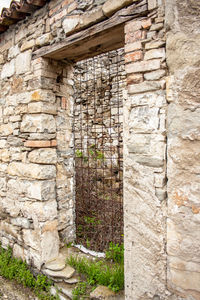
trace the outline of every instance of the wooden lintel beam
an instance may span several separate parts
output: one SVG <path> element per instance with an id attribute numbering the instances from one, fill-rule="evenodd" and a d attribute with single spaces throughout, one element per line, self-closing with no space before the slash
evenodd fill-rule
<path id="1" fill-rule="evenodd" d="M 101 35 L 109 30 L 116 27 L 123 26 L 124 23 L 130 20 L 135 18 L 144 16 L 148 14 L 147 0 L 144 0 L 138 4 L 134 4 L 117 12 L 110 18 L 106 20 L 92 26 L 86 29 L 67 37 L 61 42 L 54 45 L 47 46 L 37 50 L 33 54 L 33 58 L 43 57 L 47 57 L 51 58 L 58 59 L 58 60 L 68 58 L 73 59 L 73 56 L 68 57 L 68 50 L 74 48 L 74 60 L 78 60 L 76 52 L 78 45 L 90 39 L 91 40 L 99 35 Z M 123 37 L 119 37 L 118 43 L 120 43 L 120 39 Z M 112 35 L 111 38 L 112 40 Z"/>

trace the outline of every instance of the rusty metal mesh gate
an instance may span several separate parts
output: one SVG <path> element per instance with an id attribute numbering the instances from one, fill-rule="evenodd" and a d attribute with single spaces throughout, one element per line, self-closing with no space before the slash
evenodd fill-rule
<path id="1" fill-rule="evenodd" d="M 76 229 L 77 243 L 81 244 L 91 249 L 98 251 L 103 251 L 108 248 L 109 242 L 118 243 L 123 243 L 123 153 L 123 92 L 125 85 L 124 56 L 124 49 L 119 50 L 100 55 L 77 63 L 75 67 L 75 75 L 74 73 L 75 84 L 74 129 L 75 141 L 75 161 L 76 183 L 75 187 L 76 209 Z"/>

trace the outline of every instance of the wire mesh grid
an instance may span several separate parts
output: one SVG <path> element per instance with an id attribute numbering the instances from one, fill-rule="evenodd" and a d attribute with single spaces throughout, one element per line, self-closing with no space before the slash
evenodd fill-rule
<path id="1" fill-rule="evenodd" d="M 124 55 L 124 49 L 119 49 L 77 63 L 75 67 L 75 85 L 74 126 L 76 186 L 75 187 L 76 209 L 76 231 L 77 243 L 81 244 L 96 251 L 105 251 L 108 247 L 110 242 L 122 244 L 123 240 L 123 90 L 125 86 Z"/>

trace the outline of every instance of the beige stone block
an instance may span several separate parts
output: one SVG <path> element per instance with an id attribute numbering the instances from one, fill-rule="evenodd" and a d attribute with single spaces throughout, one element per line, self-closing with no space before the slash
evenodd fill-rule
<path id="1" fill-rule="evenodd" d="M 15 59 L 13 59 L 8 63 L 4 64 L 2 69 L 1 72 L 1 79 L 5 79 L 5 78 L 13 76 L 15 72 Z"/>
<path id="2" fill-rule="evenodd" d="M 104 15 L 108 17 L 115 13 L 117 10 L 121 10 L 120 9 L 133 3 L 137 1 L 135 0 L 107 0 L 104 4 L 102 10 L 103 8 L 103 11 Z"/>
<path id="3" fill-rule="evenodd" d="M 31 67 L 31 57 L 32 53 L 29 49 L 28 51 L 22 53 L 17 56 L 16 61 L 16 73 L 17 75 L 25 73 L 29 71 L 30 71 Z"/>
<path id="4" fill-rule="evenodd" d="M 29 164 L 17 162 L 12 162 L 14 163 L 9 164 L 8 169 L 7 171 L 9 175 L 14 176 L 24 177 L 38 179 L 50 179 L 55 178 L 56 172 L 55 166 L 51 165 L 45 165 L 33 164 L 31 163 Z"/>
<path id="5" fill-rule="evenodd" d="M 62 26 L 64 30 L 65 34 L 69 34 L 76 30 L 76 28 L 78 28 L 80 21 L 80 17 L 78 16 L 67 16 L 69 17 L 65 18 L 62 24 Z"/>
<path id="6" fill-rule="evenodd" d="M 23 116 L 23 117 L 20 130 L 22 132 L 32 132 L 30 133 L 37 132 L 45 132 L 52 133 L 56 132 L 56 125 L 54 117 L 52 115 L 44 114 L 27 114 Z"/>
<path id="7" fill-rule="evenodd" d="M 152 91 L 161 89 L 161 85 L 160 82 L 154 81 L 156 82 L 152 81 L 144 81 L 144 82 L 137 84 L 129 85 L 128 88 L 128 93 L 131 94 L 136 94 Z"/>
<path id="8" fill-rule="evenodd" d="M 0 140 L 0 148 L 5 148 L 7 143 L 7 141 L 5 140 Z"/>
<path id="9" fill-rule="evenodd" d="M 41 237 L 41 241 L 42 261 L 45 262 L 52 260 L 57 258 L 59 253 L 59 245 L 60 243 L 57 228 L 52 228 L 50 222 L 46 222 L 45 225 L 45 226 L 49 228 L 49 230 L 45 230 L 42 234 Z M 47 226 L 48 225 L 50 226 Z"/>
<path id="10" fill-rule="evenodd" d="M 148 10 L 152 10 L 156 8 L 157 6 L 157 0 L 148 0 Z"/>
<path id="11" fill-rule="evenodd" d="M 15 244 L 14 243 L 13 250 L 13 256 L 20 259 L 24 260 L 25 258 L 24 254 L 24 250 L 23 247 L 19 246 L 21 245 Z"/>
<path id="12" fill-rule="evenodd" d="M 103 13 L 103 11 L 101 7 L 100 7 L 96 9 L 91 11 L 91 12 L 83 14 L 81 17 L 80 22 L 81 27 L 86 27 L 93 24 L 98 22 L 104 19 L 105 17 Z"/>
<path id="13" fill-rule="evenodd" d="M 56 164 L 57 160 L 57 156 L 56 149 L 47 148 L 45 149 L 40 149 L 31 151 L 28 156 L 29 161 L 34 163 L 49 164 Z"/>
<path id="14" fill-rule="evenodd" d="M 56 200 L 49 200 L 51 201 L 40 202 L 26 203 L 22 209 L 22 210 L 28 218 L 29 217 L 33 218 L 35 225 L 39 223 L 37 222 L 44 222 L 54 220 L 57 218 L 57 204 Z"/>
<path id="15" fill-rule="evenodd" d="M 0 65 L 4 63 L 4 58 L 2 54 L 0 54 Z"/>
<path id="16" fill-rule="evenodd" d="M 160 69 L 160 59 L 153 59 L 153 60 L 137 62 L 133 63 L 127 64 L 125 68 L 127 73 L 127 74 L 143 72 L 156 70 L 159 69 Z"/>
<path id="17" fill-rule="evenodd" d="M 40 231 L 38 230 L 23 229 L 22 231 L 24 244 L 27 246 L 28 246 L 38 251 L 40 250 Z"/>
<path id="18" fill-rule="evenodd" d="M 20 52 L 20 50 L 18 44 L 14 46 L 9 48 L 8 54 L 8 58 L 9 60 L 17 56 Z"/>
<path id="19" fill-rule="evenodd" d="M 32 40 L 26 41 L 22 44 L 21 49 L 20 47 L 21 52 L 25 51 L 29 49 L 33 48 L 34 44 L 35 46 L 35 41 L 33 38 Z"/>
<path id="20" fill-rule="evenodd" d="M 32 96 L 29 98 L 33 101 L 43 101 L 53 103 L 55 103 L 56 99 L 56 98 L 55 94 L 51 91 L 42 89 L 38 89 L 38 90 L 33 91 L 30 96 Z"/>
<path id="21" fill-rule="evenodd" d="M 163 48 L 159 48 L 157 49 L 152 49 L 146 52 L 144 58 L 144 60 L 146 60 L 160 58 L 164 59 L 165 57 L 165 49 Z"/>
<path id="22" fill-rule="evenodd" d="M 7 136 L 12 134 L 13 132 L 13 128 L 11 124 L 3 124 L 1 125 L 0 126 L 0 130 L 1 136 Z"/>
<path id="23" fill-rule="evenodd" d="M 9 162 L 10 158 L 10 151 L 7 149 L 0 149 L 0 160 L 4 162 Z"/>
<path id="24" fill-rule="evenodd" d="M 48 33 L 44 34 L 36 39 L 36 45 L 41 47 L 49 44 L 50 42 L 53 38 L 52 34 L 51 33 Z"/>
<path id="25" fill-rule="evenodd" d="M 55 181 L 46 181 L 48 180 L 42 181 L 41 180 L 39 181 L 30 182 L 27 189 L 27 196 L 30 198 L 36 199 L 42 201 L 46 201 L 51 199 L 55 199 L 56 196 L 55 191 Z"/>
<path id="26" fill-rule="evenodd" d="M 55 104 L 40 102 L 32 102 L 28 104 L 28 113 L 45 113 L 55 115 L 57 114 L 57 108 Z"/>
<path id="27" fill-rule="evenodd" d="M 179 269 L 170 268 L 169 273 L 169 279 L 172 284 L 179 288 L 181 288 L 185 290 L 191 290 L 195 291 L 200 292 L 200 272 L 196 272 L 192 271 L 193 272 L 188 271 L 178 270 Z"/>

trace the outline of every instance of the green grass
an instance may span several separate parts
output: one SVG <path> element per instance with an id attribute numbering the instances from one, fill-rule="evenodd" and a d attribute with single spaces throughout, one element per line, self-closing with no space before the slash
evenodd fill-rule
<path id="1" fill-rule="evenodd" d="M 106 258 L 113 261 L 113 262 L 121 264 L 124 264 L 124 246 L 123 244 L 119 245 L 121 244 L 115 244 L 111 242 L 109 245 L 109 248 L 106 252 Z"/>
<path id="2" fill-rule="evenodd" d="M 18 283 L 23 285 L 25 287 L 30 287 L 40 300 L 57 300 L 60 298 L 57 296 L 52 296 L 50 293 L 51 281 L 45 276 L 41 274 L 37 275 L 37 277 L 34 277 L 34 276 L 29 269 L 27 264 L 20 259 L 14 258 L 12 255 L 12 249 L 10 248 L 6 250 L 0 245 L 0 275 L 10 280 L 14 280 Z"/>
<path id="3" fill-rule="evenodd" d="M 72 256 L 71 257 L 67 259 L 67 263 L 72 266 L 77 270 L 77 272 L 82 274 L 86 277 L 88 284 L 92 286 L 95 285 L 103 285 L 108 287 L 115 292 L 119 292 L 118 291 L 123 289 L 124 287 L 124 269 L 123 264 L 117 264 L 119 263 L 112 264 L 112 265 L 103 260 L 97 261 L 93 261 L 83 258 L 80 259 Z"/>

